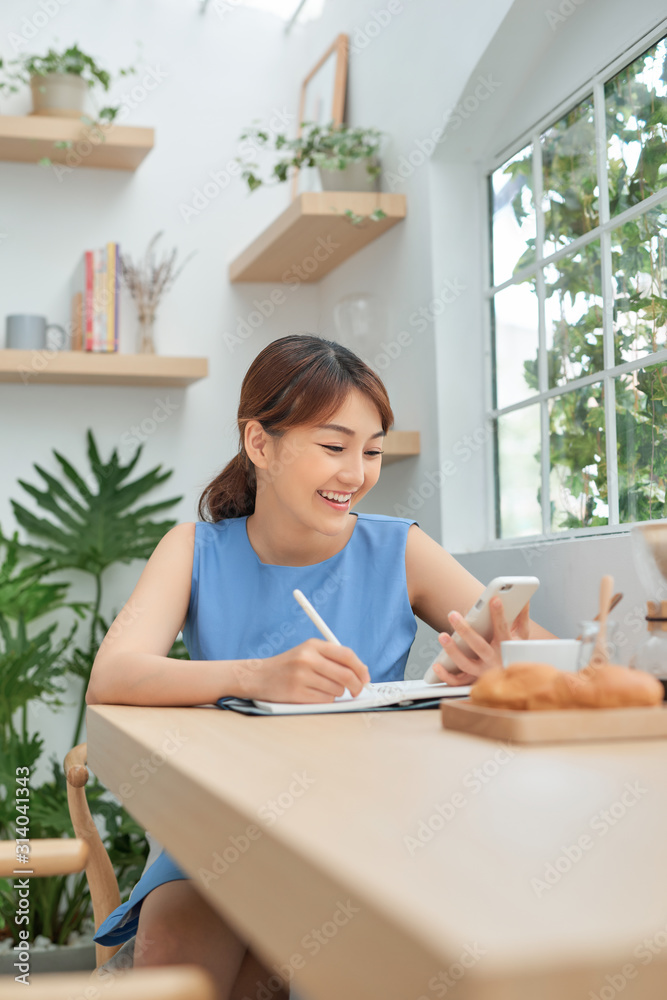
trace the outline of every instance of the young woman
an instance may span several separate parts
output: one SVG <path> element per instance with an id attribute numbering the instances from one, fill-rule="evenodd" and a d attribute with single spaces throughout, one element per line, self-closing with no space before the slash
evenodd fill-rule
<path id="1" fill-rule="evenodd" d="M 184 706 L 211 703 L 225 695 L 281 701 L 330 702 L 347 688 L 356 696 L 366 681 L 402 680 L 418 617 L 433 627 L 463 673 L 454 676 L 439 668 L 441 679 L 455 684 L 470 683 L 499 660 L 499 642 L 504 638 L 549 636 L 529 619 L 527 606 L 509 629 L 499 603 L 493 609 L 495 632 L 491 644 L 478 637 L 461 619 L 485 588 L 411 519 L 350 512 L 378 483 L 383 439 L 394 420 L 384 383 L 364 362 L 342 345 L 313 336 L 295 335 L 276 340 L 259 353 L 243 380 L 238 416 L 240 450 L 200 497 L 199 522 L 176 525 L 157 545 L 127 603 L 101 645 L 91 674 L 86 703 Z M 137 935 L 135 966 L 192 962 L 206 966 L 214 974 L 221 1000 L 251 998 L 271 975 L 209 904 L 164 850 L 143 875 L 130 896 L 100 927 L 95 939 L 112 945 Z M 324 641 L 291 595 L 296 586 L 306 594 L 344 645 Z M 183 662 L 166 656 L 180 629 L 192 660 Z M 452 628 L 460 631 L 479 659 L 466 658 L 450 640 Z"/>

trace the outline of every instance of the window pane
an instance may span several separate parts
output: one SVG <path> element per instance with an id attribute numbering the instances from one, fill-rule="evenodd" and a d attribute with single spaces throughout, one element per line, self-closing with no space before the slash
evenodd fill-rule
<path id="1" fill-rule="evenodd" d="M 540 405 L 533 405 L 501 416 L 497 421 L 499 514 L 501 537 L 512 537 L 539 534 L 543 533 L 540 501 L 541 474 L 540 469 Z"/>
<path id="2" fill-rule="evenodd" d="M 629 361 L 667 347 L 667 205 L 655 207 L 642 216 L 626 223 L 611 234 L 613 284 L 614 288 L 614 331 L 616 364 Z"/>
<path id="3" fill-rule="evenodd" d="M 616 383 L 616 400 L 620 522 L 667 518 L 665 495 L 667 483 L 667 365 L 654 365 L 620 376 Z"/>
<path id="4" fill-rule="evenodd" d="M 538 392 L 537 365 L 536 361 L 538 344 L 538 303 L 533 280 L 510 286 L 495 295 L 492 301 L 495 343 L 496 389 L 496 407 L 503 408 Z"/>
<path id="5" fill-rule="evenodd" d="M 536 224 L 532 185 L 532 146 L 527 146 L 494 172 L 491 179 L 492 217 L 492 284 L 500 284 L 512 277 L 513 273 L 533 263 L 535 259 Z"/>
<path id="6" fill-rule="evenodd" d="M 543 175 L 543 201 L 545 234 L 544 255 L 546 256 L 595 228 L 599 223 L 597 172 L 595 150 L 595 129 L 593 101 L 592 97 L 579 104 L 541 136 Z"/>
<path id="7" fill-rule="evenodd" d="M 553 531 L 607 524 L 608 520 L 606 461 L 605 454 L 604 405 L 603 383 L 598 383 L 565 394 L 550 401 L 550 482 L 551 526 Z"/>
<path id="8" fill-rule="evenodd" d="M 601 370 L 604 364 L 603 349 L 603 319 L 599 241 L 593 241 L 574 254 L 563 258 L 545 267 L 545 316 L 549 377 L 549 388 L 563 385 L 568 381 Z"/>
<path id="9" fill-rule="evenodd" d="M 667 185 L 667 147 L 665 142 L 667 121 L 667 40 L 663 39 L 636 60 L 605 85 L 605 92 L 609 194 L 611 215 L 616 214 L 641 201 Z"/>

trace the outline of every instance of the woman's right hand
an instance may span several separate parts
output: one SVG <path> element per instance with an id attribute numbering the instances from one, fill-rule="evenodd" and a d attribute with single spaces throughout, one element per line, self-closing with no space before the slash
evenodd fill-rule
<path id="1" fill-rule="evenodd" d="M 240 697 L 279 702 L 304 703 L 320 703 L 331 702 L 347 688 L 353 696 L 358 695 L 370 678 L 368 668 L 350 648 L 321 639 L 312 638 L 282 653 L 263 659 L 239 661 Z"/>

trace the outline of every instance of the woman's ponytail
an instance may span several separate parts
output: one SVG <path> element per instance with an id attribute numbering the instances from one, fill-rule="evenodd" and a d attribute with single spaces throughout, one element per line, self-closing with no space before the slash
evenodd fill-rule
<path id="1" fill-rule="evenodd" d="M 223 519 L 240 517 L 253 514 L 255 506 L 256 480 L 254 466 L 245 453 L 239 453 L 233 458 L 216 478 L 205 489 L 199 501 L 198 514 L 201 520 L 216 522 Z"/>

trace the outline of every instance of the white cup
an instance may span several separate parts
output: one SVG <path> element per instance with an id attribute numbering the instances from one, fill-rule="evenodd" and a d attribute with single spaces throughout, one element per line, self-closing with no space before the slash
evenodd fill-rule
<path id="1" fill-rule="evenodd" d="M 554 640 L 510 640 L 501 642 L 501 655 L 504 668 L 514 662 L 536 662 L 549 664 L 561 670 L 572 672 L 576 672 L 581 641 L 574 639 L 556 639 Z"/>

